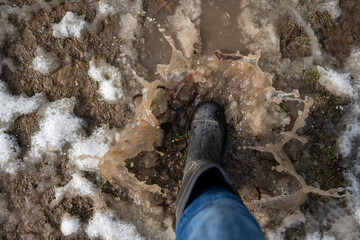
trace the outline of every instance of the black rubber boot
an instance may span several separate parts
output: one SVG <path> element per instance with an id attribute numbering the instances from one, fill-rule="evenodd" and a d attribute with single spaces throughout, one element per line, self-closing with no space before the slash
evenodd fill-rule
<path id="1" fill-rule="evenodd" d="M 190 121 L 190 125 L 188 133 L 188 155 L 185 167 L 183 181 L 178 195 L 177 202 L 176 218 L 178 223 L 180 217 L 188 204 L 193 200 L 202 192 L 207 188 L 215 185 L 219 185 L 228 189 L 238 196 L 238 192 L 223 169 L 219 164 L 221 161 L 225 151 L 227 134 L 226 131 L 226 124 L 224 112 L 221 106 L 217 103 L 213 101 L 203 101 L 196 106 L 194 110 Z"/>

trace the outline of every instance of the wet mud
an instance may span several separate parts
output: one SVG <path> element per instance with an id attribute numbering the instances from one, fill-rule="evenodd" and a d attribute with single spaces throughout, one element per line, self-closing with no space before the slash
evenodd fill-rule
<path id="1" fill-rule="evenodd" d="M 6 219 L 1 219 L 1 231 L 0 236 L 4 239 L 20 239 L 29 236 L 37 236 L 52 239 L 61 238 L 62 234 L 60 230 L 61 219 L 65 211 L 84 215 L 84 221 L 90 212 L 86 212 L 89 208 L 84 206 L 90 206 L 91 200 L 87 199 L 71 199 L 65 200 L 59 205 L 54 207 L 50 207 L 50 203 L 55 197 L 55 193 L 54 188 L 60 186 L 64 186 L 71 180 L 71 176 L 67 175 L 66 164 L 67 160 L 59 156 L 59 162 L 52 166 L 51 158 L 44 157 L 44 161 L 40 164 L 35 166 L 31 169 L 20 173 L 21 178 L 8 174 L 1 174 L 2 181 L 0 189 L 2 200 L 7 206 L 7 210 Z"/>
<path id="2" fill-rule="evenodd" d="M 88 62 L 93 58 L 102 59 L 116 66 L 120 66 L 119 57 L 121 53 L 120 48 L 120 42 L 116 37 L 119 30 L 119 16 L 115 16 L 104 20 L 98 32 L 90 33 L 86 34 L 82 41 L 72 38 L 68 38 L 64 40 L 53 37 L 51 25 L 60 21 L 67 11 L 73 11 L 77 13 L 86 15 L 85 19 L 91 20 L 96 16 L 96 11 L 91 3 L 85 2 L 74 3 L 66 2 L 51 9 L 41 9 L 33 13 L 30 19 L 24 19 L 17 15 L 9 15 L 9 21 L 19 28 L 18 30 L 21 37 L 15 40 L 9 40 L 4 43 L 2 54 L 6 57 L 13 59 L 13 64 L 17 71 L 12 71 L 9 67 L 5 66 L 2 70 L 2 80 L 8 83 L 12 93 L 17 95 L 23 93 L 32 96 L 37 93 L 41 92 L 45 93 L 49 101 L 55 101 L 64 98 L 74 97 L 78 100 L 74 110 L 76 114 L 87 122 L 87 132 L 91 133 L 92 129 L 101 123 L 108 123 L 113 127 L 120 127 L 124 126 L 125 118 L 124 116 L 132 113 L 130 107 L 125 103 L 109 103 L 102 99 L 98 92 L 98 85 L 88 76 L 89 66 Z M 46 76 L 30 68 L 36 51 L 37 47 L 41 47 L 48 51 L 54 53 L 58 58 L 63 60 L 58 68 L 50 76 Z M 127 81 L 126 80 L 122 82 L 126 87 Z"/>

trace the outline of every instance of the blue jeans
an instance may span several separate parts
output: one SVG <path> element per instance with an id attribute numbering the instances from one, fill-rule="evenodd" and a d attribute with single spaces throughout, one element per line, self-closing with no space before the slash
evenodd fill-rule
<path id="1" fill-rule="evenodd" d="M 221 187 L 213 187 L 200 195 L 194 200 L 187 207 L 181 216 L 176 229 L 176 236 L 177 240 L 196 240 L 209 240 L 214 239 L 218 240 L 239 239 L 265 239 L 261 229 L 255 218 L 251 214 L 241 200 L 231 192 Z"/>

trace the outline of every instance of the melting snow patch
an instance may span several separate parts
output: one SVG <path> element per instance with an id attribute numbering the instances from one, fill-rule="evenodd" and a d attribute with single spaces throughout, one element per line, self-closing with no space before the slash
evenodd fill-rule
<path id="1" fill-rule="evenodd" d="M 57 202 L 61 200 L 63 196 L 67 193 L 73 196 L 87 196 L 93 198 L 97 198 L 98 194 L 98 191 L 94 188 L 93 184 L 86 179 L 82 177 L 77 173 L 76 173 L 72 175 L 72 179 L 68 184 L 63 187 L 57 188 L 55 190 L 55 200 L 53 201 Z"/>
<path id="2" fill-rule="evenodd" d="M 306 240 L 317 240 L 321 239 L 321 233 L 319 232 L 316 232 L 312 233 L 307 233 L 306 238 Z"/>
<path id="3" fill-rule="evenodd" d="M 268 59 L 272 61 L 276 62 L 281 58 L 280 49 L 280 40 L 275 26 L 269 18 L 268 16 L 264 17 L 264 15 L 256 8 L 252 8 L 248 1 L 244 1 L 241 5 L 240 13 L 237 18 L 238 27 L 242 33 L 243 37 L 241 40 L 242 43 L 247 45 L 247 48 L 253 52 L 262 51 L 262 55 L 267 56 Z M 253 4 L 258 4 L 259 9 L 263 9 L 268 12 L 271 7 L 266 1 L 260 1 L 258 2 Z"/>
<path id="4" fill-rule="evenodd" d="M 342 11 L 339 5 L 339 0 L 330 0 L 323 2 L 319 4 L 319 6 L 320 10 L 325 11 L 326 11 L 330 14 L 333 19 L 336 19 L 341 15 Z"/>
<path id="5" fill-rule="evenodd" d="M 360 165 L 358 165 L 353 169 L 353 173 L 349 173 L 349 172 L 345 174 L 350 183 L 351 187 L 348 187 L 348 190 L 352 191 L 352 192 L 355 197 L 354 201 L 352 201 L 348 204 L 354 209 L 354 216 L 359 225 L 360 223 L 360 184 L 358 181 L 360 180 L 355 176 L 359 176 L 360 174 Z"/>
<path id="6" fill-rule="evenodd" d="M 119 69 L 110 65 L 105 62 L 101 60 L 93 60 L 90 61 L 88 74 L 93 80 L 99 82 L 100 86 L 99 89 L 100 93 L 105 100 L 113 102 L 118 101 L 123 98 L 123 94 L 121 81 L 122 79 L 122 75 Z"/>
<path id="7" fill-rule="evenodd" d="M 121 16 L 121 28 L 122 26 L 120 33 L 121 38 L 125 40 L 132 40 L 138 32 L 138 22 L 137 20 L 132 14 L 128 13 L 128 14 Z"/>
<path id="8" fill-rule="evenodd" d="M 346 69 L 352 74 L 353 78 L 357 81 L 358 89 L 360 89 L 360 49 L 354 49 L 351 53 L 347 60 L 346 65 Z"/>
<path id="9" fill-rule="evenodd" d="M 9 94 L 6 88 L 6 84 L 0 80 L 0 101 L 1 105 L 0 112 L 0 124 L 1 128 L 7 129 L 14 120 L 21 115 L 30 113 L 34 111 L 39 108 L 40 104 L 44 102 L 44 98 L 43 94 L 37 94 L 31 98 L 28 98 L 22 95 L 18 96 L 14 96 Z"/>
<path id="10" fill-rule="evenodd" d="M 138 34 L 139 36 L 140 29 L 140 25 L 136 17 L 129 13 L 126 14 L 121 16 L 121 30 L 119 34 L 119 35 L 123 40 L 124 41 L 122 45 L 121 46 L 121 51 L 125 54 L 129 56 L 133 59 L 135 59 L 137 55 L 135 48 L 133 46 L 133 40 Z"/>
<path id="11" fill-rule="evenodd" d="M 99 3 L 98 7 L 99 11 L 103 13 L 109 11 L 111 11 L 115 13 L 130 13 L 134 16 L 136 16 L 141 15 L 145 13 L 143 10 L 142 5 L 143 1 L 141 0 L 100 0 Z"/>
<path id="12" fill-rule="evenodd" d="M 111 212 L 109 213 L 103 213 L 96 211 L 91 220 L 87 228 L 86 227 L 86 232 L 89 237 L 97 238 L 101 238 L 105 240 L 124 239 L 144 239 L 140 235 L 136 230 L 135 226 L 122 221 L 116 219 Z"/>
<path id="13" fill-rule="evenodd" d="M 201 12 L 202 12 L 201 5 L 200 1 L 194 1 L 184 0 L 181 4 L 176 10 L 175 14 L 167 19 L 171 22 L 171 26 L 176 33 L 177 38 L 181 46 L 182 51 L 187 58 L 191 57 L 193 53 L 195 44 L 200 41 L 200 35 L 199 30 L 196 26 L 199 24 Z"/>
<path id="14" fill-rule="evenodd" d="M 306 238 L 306 240 L 334 240 L 336 239 L 332 236 L 331 236 L 327 233 L 322 231 L 321 233 L 317 231 L 318 232 L 315 232 L 311 234 L 307 233 Z"/>
<path id="15" fill-rule="evenodd" d="M 0 133 L 0 172 L 3 171 L 10 173 L 15 173 L 16 169 L 16 164 L 14 161 L 20 151 L 20 149 L 18 145 L 17 145 L 14 137 L 1 132 Z"/>
<path id="16" fill-rule="evenodd" d="M 2 46 L 4 41 L 7 37 L 12 37 L 17 35 L 17 28 L 12 24 L 8 21 L 7 17 L 5 17 L 1 16 L 2 19 L 0 19 L 0 46 Z M 4 14 L 3 12 L 2 15 Z"/>
<path id="17" fill-rule="evenodd" d="M 112 131 L 106 126 L 98 129 L 88 138 L 83 138 L 79 141 L 73 144 L 72 150 L 70 152 L 70 157 L 75 165 L 79 167 L 79 169 L 84 170 L 88 170 L 98 171 L 99 158 L 103 156 L 110 148 L 110 147 L 116 140 L 116 132 Z"/>
<path id="18" fill-rule="evenodd" d="M 115 12 L 115 11 L 114 7 L 107 3 L 99 1 L 97 4 L 98 4 L 98 12 L 100 15 L 105 16 L 109 14 L 114 14 Z"/>
<path id="19" fill-rule="evenodd" d="M 317 66 L 317 69 L 320 75 L 319 83 L 323 86 L 331 93 L 335 95 L 340 96 L 356 97 L 357 95 L 352 86 L 350 80 L 350 74 L 347 74 L 339 73 L 331 69 L 327 70 L 320 66 Z"/>
<path id="20" fill-rule="evenodd" d="M 40 129 L 32 138 L 32 153 L 38 154 L 42 151 L 46 151 L 61 150 L 66 142 L 72 142 L 79 138 L 79 135 L 82 129 L 82 120 L 76 117 L 73 112 L 73 108 L 75 103 L 75 98 L 65 98 L 60 100 L 53 102 L 43 109 L 42 118 L 39 123 Z"/>
<path id="21" fill-rule="evenodd" d="M 354 146 L 356 142 L 356 139 L 359 138 L 360 134 L 360 106 L 357 104 L 353 104 L 355 105 L 352 105 L 348 115 L 345 120 L 346 122 L 346 128 L 345 130 L 339 138 L 338 141 L 338 147 L 341 154 L 345 157 L 349 156 L 353 149 L 354 150 L 358 153 L 358 149 Z"/>
<path id="22" fill-rule="evenodd" d="M 38 71 L 45 75 L 48 75 L 53 71 L 59 67 L 59 62 L 57 57 L 56 54 L 52 53 L 50 53 L 41 48 L 38 48 L 36 51 L 36 55 L 32 62 L 32 67 L 33 69 Z"/>
<path id="23" fill-rule="evenodd" d="M 77 232 L 80 227 L 80 222 L 79 218 L 73 217 L 67 214 L 63 216 L 61 224 L 61 231 L 65 237 L 66 236 L 70 235 L 73 233 Z"/>
<path id="24" fill-rule="evenodd" d="M 344 158 L 348 160 L 349 166 L 349 171 L 345 171 L 345 175 L 349 183 L 348 190 L 352 192 L 352 193 L 355 198 L 351 202 L 349 199 L 348 203 L 354 211 L 354 216 L 359 225 L 360 223 L 360 185 L 359 181 L 360 171 L 360 166 L 359 162 L 360 158 L 360 147 L 357 143 L 359 142 L 360 136 L 360 107 L 358 104 L 354 104 L 351 109 L 349 114 L 346 118 L 347 122 L 345 131 L 343 132 L 341 136 L 338 140 L 338 146 L 340 151 Z"/>
<path id="25" fill-rule="evenodd" d="M 272 231 L 267 231 L 265 232 L 267 236 L 268 239 L 284 239 L 283 234 L 286 230 L 287 228 L 291 227 L 295 227 L 299 225 L 300 224 L 305 222 L 305 216 L 298 210 L 293 213 L 290 214 L 286 217 L 284 219 L 282 223 L 274 232 Z"/>
<path id="26" fill-rule="evenodd" d="M 60 23 L 56 24 L 53 25 L 53 36 L 59 38 L 71 37 L 75 37 L 79 39 L 81 38 L 81 34 L 84 29 L 86 26 L 86 21 L 84 21 L 85 15 L 78 16 L 78 15 L 71 12 L 67 12 L 65 16 L 63 18 Z"/>

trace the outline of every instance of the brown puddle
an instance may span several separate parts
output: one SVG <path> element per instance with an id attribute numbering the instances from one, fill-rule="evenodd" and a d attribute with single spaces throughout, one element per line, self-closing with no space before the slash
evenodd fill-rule
<path id="1" fill-rule="evenodd" d="M 249 52 L 245 44 L 240 42 L 241 36 L 241 30 L 233 26 L 238 26 L 238 17 L 240 9 L 240 1 L 233 0 L 214 1 L 203 1 L 202 6 L 203 9 L 206 9 L 201 16 L 200 31 L 202 39 L 209 39 L 202 42 L 202 52 L 205 56 L 213 53 L 220 48 L 221 51 L 228 52 L 232 52 L 239 51 L 243 54 L 247 55 Z"/>

